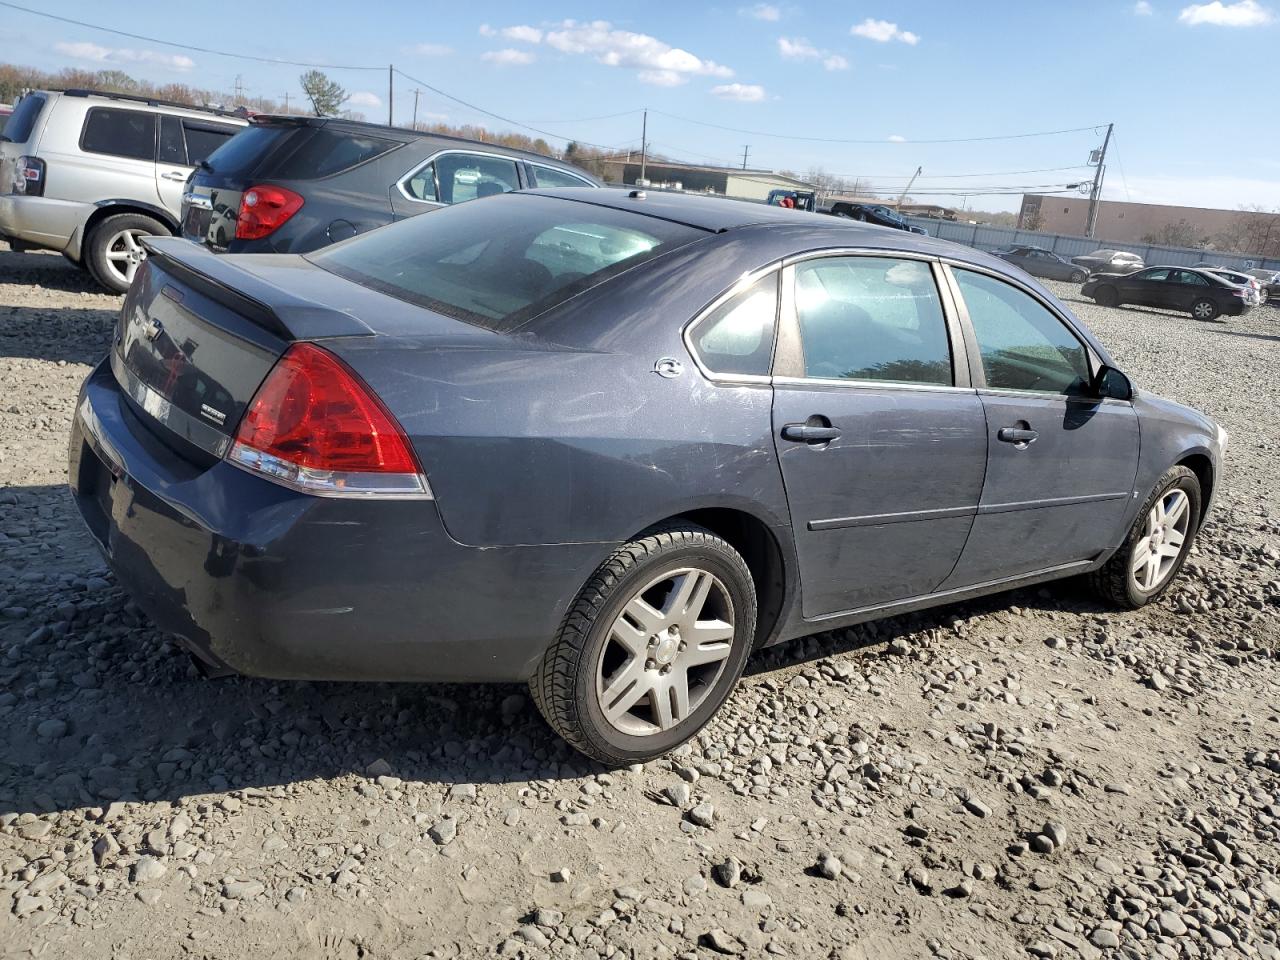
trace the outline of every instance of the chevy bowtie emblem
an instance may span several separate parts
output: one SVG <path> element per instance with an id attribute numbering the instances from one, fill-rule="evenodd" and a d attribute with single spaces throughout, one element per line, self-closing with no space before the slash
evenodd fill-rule
<path id="1" fill-rule="evenodd" d="M 163 327 L 160 321 L 154 318 L 148 318 L 142 328 L 142 335 L 149 341 L 155 341 L 163 332 Z"/>

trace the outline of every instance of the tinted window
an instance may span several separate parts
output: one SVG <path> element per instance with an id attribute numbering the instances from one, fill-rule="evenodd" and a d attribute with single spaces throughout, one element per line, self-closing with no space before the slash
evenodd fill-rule
<path id="1" fill-rule="evenodd" d="M 271 176 L 282 179 L 308 180 L 329 176 L 346 170 L 388 152 L 400 144 L 396 141 L 326 126 L 317 129 L 294 150 L 272 168 Z"/>
<path id="2" fill-rule="evenodd" d="M 957 269 L 954 273 L 964 299 L 978 345 L 987 383 L 989 387 L 1073 395 L 1082 392 L 1090 382 L 1090 371 L 1084 346 L 1055 315 L 1029 295 L 1008 284 L 985 275 Z"/>
<path id="3" fill-rule="evenodd" d="M 1137 279 L 1153 281 L 1164 281 L 1168 280 L 1170 271 L 1167 269 L 1157 269 L 1146 271 L 1138 275 Z"/>
<path id="4" fill-rule="evenodd" d="M 4 125 L 0 139 L 16 143 L 25 143 L 29 140 L 35 124 L 46 101 L 44 97 L 37 95 L 28 95 L 18 102 L 13 113 Z"/>
<path id="5" fill-rule="evenodd" d="M 435 164 L 440 195 L 439 200 L 446 203 L 456 203 L 520 189 L 515 162 L 509 159 L 462 153 L 447 153 L 436 158 Z"/>
<path id="6" fill-rule="evenodd" d="M 262 125 L 252 124 L 238 132 L 207 157 L 207 165 L 218 173 L 232 175 L 250 175 L 264 158 L 278 147 L 283 147 L 294 137 L 305 137 L 307 132 L 304 128 L 282 125 Z"/>
<path id="7" fill-rule="evenodd" d="M 321 268 L 406 301 L 492 329 L 509 329 L 624 270 L 707 235 L 705 231 L 657 219 L 566 200 L 518 194 L 495 202 L 456 207 L 392 224 L 309 256 Z"/>
<path id="8" fill-rule="evenodd" d="M 778 300 L 778 275 L 776 271 L 759 280 L 747 289 L 728 300 L 698 322 L 689 335 L 695 349 L 705 366 L 714 373 L 733 374 L 768 375 L 771 365 Z"/>
<path id="9" fill-rule="evenodd" d="M 181 120 L 177 117 L 169 115 L 163 115 L 160 119 L 160 134 L 157 151 L 157 158 L 160 162 L 181 165 L 187 165 L 187 155 Z"/>
<path id="10" fill-rule="evenodd" d="M 435 180 L 435 170 L 434 163 L 430 163 L 416 172 L 404 182 L 404 186 L 409 195 L 419 200 L 438 202 L 438 193 Z"/>
<path id="11" fill-rule="evenodd" d="M 546 188 L 563 187 L 578 187 L 591 186 L 591 184 L 583 178 L 562 170 L 542 165 L 534 164 L 533 168 L 537 186 Z"/>
<path id="12" fill-rule="evenodd" d="M 1209 281 L 1199 274 L 1188 271 L 1178 271 L 1174 279 L 1178 282 L 1190 285 L 1199 286 L 1210 286 Z"/>
<path id="13" fill-rule="evenodd" d="M 210 156 L 238 132 L 238 128 L 230 126 L 218 126 L 183 120 L 188 161 L 189 165 L 195 165 Z"/>
<path id="14" fill-rule="evenodd" d="M 156 148 L 156 114 L 115 108 L 95 107 L 88 110 L 81 139 L 81 147 L 84 151 L 142 160 L 154 160 Z"/>
<path id="15" fill-rule="evenodd" d="M 796 267 L 795 288 L 796 306 L 805 360 L 805 376 L 814 377 L 949 385 L 953 382 L 950 351 L 943 312 L 930 266 L 922 261 L 865 257 L 835 257 L 804 261 Z"/>

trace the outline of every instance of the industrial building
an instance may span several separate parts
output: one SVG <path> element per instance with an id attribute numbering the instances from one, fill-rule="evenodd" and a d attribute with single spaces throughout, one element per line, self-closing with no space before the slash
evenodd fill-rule
<path id="1" fill-rule="evenodd" d="M 693 193 L 715 193 L 730 197 L 755 200 L 765 200 L 771 190 L 813 190 L 815 186 L 805 181 L 766 170 L 731 168 L 651 161 L 646 163 L 643 178 L 655 188 L 678 189 Z M 604 159 L 598 162 L 604 167 L 604 177 L 607 181 L 634 184 L 641 180 L 641 165 L 638 157 Z"/>
<path id="2" fill-rule="evenodd" d="M 1100 202 L 1094 235 L 1112 242 L 1143 243 L 1146 236 L 1158 234 L 1166 228 L 1188 227 L 1200 238 L 1208 240 L 1237 231 L 1242 217 L 1255 218 L 1267 221 L 1262 232 L 1274 222 L 1274 236 L 1280 237 L 1280 214 L 1250 213 L 1234 210 L 1104 200 Z M 1028 194 L 1023 196 L 1018 222 L 1019 229 L 1080 236 L 1086 235 L 1089 203 L 1088 198 Z"/>

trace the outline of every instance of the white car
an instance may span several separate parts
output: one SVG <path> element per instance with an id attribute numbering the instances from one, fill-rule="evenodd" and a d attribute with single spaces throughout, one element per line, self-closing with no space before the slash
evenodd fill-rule
<path id="1" fill-rule="evenodd" d="M 1260 304 L 1265 300 L 1261 282 L 1257 278 L 1245 273 L 1224 268 L 1204 268 L 1209 272 L 1222 278 L 1231 284 L 1245 288 L 1247 292 L 1246 302 L 1256 306 Z"/>

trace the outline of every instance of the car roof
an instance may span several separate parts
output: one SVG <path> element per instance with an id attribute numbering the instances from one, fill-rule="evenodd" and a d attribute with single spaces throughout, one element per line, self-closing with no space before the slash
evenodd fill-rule
<path id="1" fill-rule="evenodd" d="M 47 90 L 31 91 L 46 94 L 57 94 L 65 97 L 83 99 L 91 98 L 132 103 L 142 106 L 187 111 L 215 116 L 247 122 L 248 116 L 221 108 L 209 106 L 202 106 L 154 97 L 80 88 L 72 88 L 62 89 L 52 88 Z"/>

